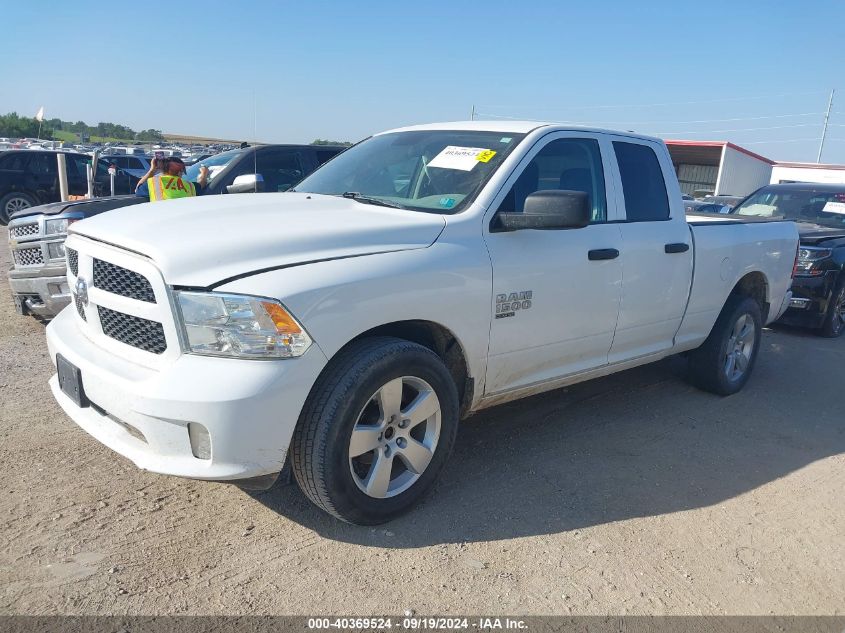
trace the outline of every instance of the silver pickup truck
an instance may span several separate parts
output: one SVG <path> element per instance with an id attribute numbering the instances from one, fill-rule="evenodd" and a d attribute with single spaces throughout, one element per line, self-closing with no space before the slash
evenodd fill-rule
<path id="1" fill-rule="evenodd" d="M 8 226 L 10 251 L 13 265 L 9 272 L 9 281 L 16 308 L 19 313 L 45 317 L 53 317 L 70 302 L 70 291 L 67 284 L 64 242 L 67 236 L 67 227 L 73 222 L 121 207 L 142 203 L 147 200 L 134 196 L 118 196 L 89 200 L 50 203 L 22 210 L 14 215 Z"/>

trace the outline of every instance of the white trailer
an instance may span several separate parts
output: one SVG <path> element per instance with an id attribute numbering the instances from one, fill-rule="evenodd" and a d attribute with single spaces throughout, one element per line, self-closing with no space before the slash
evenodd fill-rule
<path id="1" fill-rule="evenodd" d="M 769 184 L 776 184 L 802 182 L 840 184 L 845 183 L 845 165 L 790 162 L 784 162 L 773 165 Z"/>
<path id="2" fill-rule="evenodd" d="M 666 140 L 667 144 L 683 193 L 698 197 L 706 195 L 721 195 L 744 196 L 769 183 L 771 176 L 773 161 L 727 141 Z"/>

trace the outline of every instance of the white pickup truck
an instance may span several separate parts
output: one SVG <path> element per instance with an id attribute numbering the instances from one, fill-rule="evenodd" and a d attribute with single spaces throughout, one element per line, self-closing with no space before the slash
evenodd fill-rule
<path id="1" fill-rule="evenodd" d="M 411 127 L 375 135 L 334 158 L 287 193 L 186 199 L 104 214 L 72 225 L 67 243 L 69 285 L 75 300 L 46 328 L 50 353 L 58 371 L 49 384 L 66 414 L 97 439 L 146 470 L 251 487 L 270 486 L 288 459 L 299 486 L 314 503 L 342 520 L 364 524 L 381 523 L 410 508 L 433 483 L 454 445 L 459 419 L 486 407 L 688 352 L 691 376 L 698 386 L 724 396 L 742 389 L 753 369 L 763 328 L 787 308 L 799 236 L 793 223 L 735 217 L 687 218 L 669 154 L 661 141 L 634 134 L 533 123 L 475 121 Z"/>

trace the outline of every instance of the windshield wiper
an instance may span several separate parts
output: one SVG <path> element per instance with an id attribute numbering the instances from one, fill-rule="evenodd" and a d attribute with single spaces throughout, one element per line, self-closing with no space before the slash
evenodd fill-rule
<path id="1" fill-rule="evenodd" d="M 400 204 L 369 196 L 364 195 L 359 192 L 350 192 L 342 192 L 341 196 L 345 198 L 352 199 L 359 202 L 381 206 L 400 209 L 404 209 L 408 208 Z"/>

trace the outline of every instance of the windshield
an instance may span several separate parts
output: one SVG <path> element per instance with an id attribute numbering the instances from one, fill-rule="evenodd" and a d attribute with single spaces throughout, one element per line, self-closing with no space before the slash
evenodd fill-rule
<path id="1" fill-rule="evenodd" d="M 404 209 L 455 213 L 471 201 L 489 177 L 525 135 L 521 134 L 466 130 L 442 131 L 427 130 L 402 132 L 379 135 L 366 140 L 340 154 L 299 183 L 294 191 L 330 195 L 344 195 L 364 201 L 375 199 Z"/>
<path id="2" fill-rule="evenodd" d="M 845 189 L 841 192 L 819 191 L 808 189 L 804 190 L 769 188 L 764 188 L 752 195 L 733 210 L 734 214 L 772 218 L 781 218 L 803 222 L 809 222 L 837 228 L 845 226 Z"/>
<path id="3" fill-rule="evenodd" d="M 204 164 L 209 170 L 209 182 L 215 178 L 236 157 L 241 154 L 242 150 L 237 149 L 215 155 L 200 161 L 190 166 L 186 169 L 186 178 L 193 182 L 197 182 L 199 178 L 200 168 Z"/>

